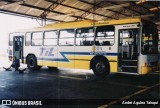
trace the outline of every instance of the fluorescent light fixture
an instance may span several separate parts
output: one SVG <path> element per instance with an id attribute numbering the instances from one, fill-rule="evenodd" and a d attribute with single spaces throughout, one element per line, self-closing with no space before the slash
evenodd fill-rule
<path id="1" fill-rule="evenodd" d="M 155 11 L 159 9 L 160 9 L 160 7 L 156 7 L 148 9 L 151 11 Z"/>
<path id="2" fill-rule="evenodd" d="M 69 16 L 76 15 L 73 13 L 68 13 L 64 14 L 52 14 L 46 15 L 49 17 L 58 17 Z"/>
<path id="3" fill-rule="evenodd" d="M 155 24 L 160 25 L 160 22 L 155 22 Z"/>
<path id="4" fill-rule="evenodd" d="M 147 15 L 141 15 L 137 16 L 127 17 L 128 18 L 142 18 L 151 17 L 155 15 L 153 14 L 149 14 Z"/>
<path id="5" fill-rule="evenodd" d="M 141 4 L 147 1 L 148 0 L 140 0 L 135 3 L 137 4 Z"/>

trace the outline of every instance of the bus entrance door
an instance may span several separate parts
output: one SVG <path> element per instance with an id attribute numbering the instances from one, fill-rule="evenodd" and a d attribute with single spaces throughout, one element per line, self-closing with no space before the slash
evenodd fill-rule
<path id="1" fill-rule="evenodd" d="M 120 30 L 119 33 L 119 47 L 118 52 L 119 50 L 119 72 L 137 73 L 138 73 L 138 67 L 137 69 L 138 63 L 137 61 L 138 57 L 138 29 L 128 29 L 126 30 Z"/>
<path id="2" fill-rule="evenodd" d="M 23 44 L 23 37 L 21 36 L 17 36 L 13 37 L 13 56 L 17 58 L 18 59 L 22 59 L 23 61 L 22 57 L 23 51 L 22 53 L 23 49 L 23 46 L 22 48 Z"/>

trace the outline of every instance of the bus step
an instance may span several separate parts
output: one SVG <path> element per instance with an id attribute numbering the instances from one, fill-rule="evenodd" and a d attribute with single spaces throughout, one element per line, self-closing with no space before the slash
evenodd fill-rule
<path id="1" fill-rule="evenodd" d="M 123 72 L 130 72 L 137 73 L 137 66 L 122 66 L 122 68 L 121 68 Z"/>
<path id="2" fill-rule="evenodd" d="M 122 65 L 129 66 L 137 66 L 138 63 L 137 60 L 122 60 Z"/>

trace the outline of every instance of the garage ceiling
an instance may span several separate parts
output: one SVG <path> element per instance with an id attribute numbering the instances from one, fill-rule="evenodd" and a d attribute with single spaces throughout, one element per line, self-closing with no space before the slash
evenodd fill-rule
<path id="1" fill-rule="evenodd" d="M 48 20 L 59 22 L 64 22 L 80 20 L 86 19 L 93 20 L 102 20 L 121 19 L 131 17 L 142 17 L 143 19 L 150 20 L 158 24 L 160 24 L 160 1 L 150 1 L 146 0 L 136 1 L 123 1 L 103 0 L 1 0 L 0 3 L 0 13 L 4 13 L 21 16 L 39 19 L 43 19 Z M 160 27 L 159 25 L 159 29 L 160 31 Z"/>

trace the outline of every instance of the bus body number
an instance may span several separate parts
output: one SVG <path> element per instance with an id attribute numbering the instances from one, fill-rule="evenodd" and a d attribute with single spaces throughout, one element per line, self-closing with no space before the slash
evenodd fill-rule
<path id="1" fill-rule="evenodd" d="M 54 56 L 53 51 L 55 49 L 51 48 L 40 48 L 41 52 L 40 50 L 40 56 Z"/>

